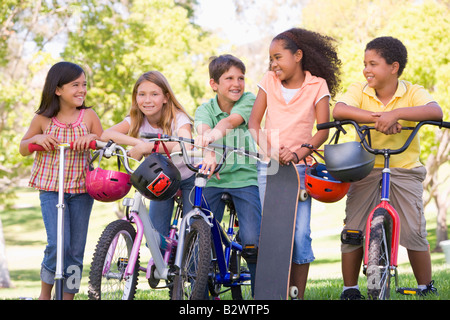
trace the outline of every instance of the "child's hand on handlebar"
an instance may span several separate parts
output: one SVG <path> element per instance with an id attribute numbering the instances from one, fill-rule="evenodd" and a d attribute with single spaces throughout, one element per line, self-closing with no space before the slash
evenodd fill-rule
<path id="1" fill-rule="evenodd" d="M 201 168 L 199 169 L 199 173 L 206 174 L 207 174 L 209 179 L 212 175 L 217 166 L 217 164 L 215 152 L 205 150 L 202 163 L 201 164 Z M 218 171 L 216 174 L 217 179 L 221 180 Z"/>
<path id="2" fill-rule="evenodd" d="M 95 134 L 89 134 L 80 137 L 74 141 L 73 142 L 72 146 L 72 150 L 79 151 L 89 150 L 90 148 L 89 143 L 90 145 L 90 142 L 100 138 Z"/>
<path id="3" fill-rule="evenodd" d="M 139 161 L 145 156 L 151 153 L 154 145 L 154 143 L 150 142 L 146 142 L 142 141 L 137 144 L 133 147 L 127 151 L 128 156 L 129 156 L 138 161 Z"/>
<path id="4" fill-rule="evenodd" d="M 375 112 L 377 113 L 372 113 L 372 116 L 376 118 L 374 126 L 376 130 L 383 133 L 387 135 L 400 133 L 402 129 L 402 127 L 398 122 L 398 120 L 392 112 Z"/>
<path id="5" fill-rule="evenodd" d="M 46 151 L 50 151 L 56 148 L 58 144 L 62 143 L 55 137 L 51 135 L 45 134 L 40 134 L 35 136 L 35 140 L 34 143 L 42 146 Z"/>
<path id="6" fill-rule="evenodd" d="M 210 143 L 214 142 L 214 140 L 211 136 L 205 135 L 198 135 L 194 140 L 195 145 L 202 147 L 207 147 Z"/>

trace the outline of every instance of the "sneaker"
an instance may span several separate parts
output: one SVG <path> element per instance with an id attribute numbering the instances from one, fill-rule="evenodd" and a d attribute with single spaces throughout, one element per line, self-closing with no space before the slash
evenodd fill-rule
<path id="1" fill-rule="evenodd" d="M 340 297 L 341 300 L 364 300 L 365 298 L 358 289 L 353 288 L 343 291 Z"/>
<path id="2" fill-rule="evenodd" d="M 438 293 L 437 288 L 434 287 L 434 280 L 433 280 L 427 285 L 426 289 L 424 289 L 418 292 L 419 295 L 425 297 L 423 296 L 427 296 L 429 294 L 433 294 L 437 296 L 438 296 Z"/>

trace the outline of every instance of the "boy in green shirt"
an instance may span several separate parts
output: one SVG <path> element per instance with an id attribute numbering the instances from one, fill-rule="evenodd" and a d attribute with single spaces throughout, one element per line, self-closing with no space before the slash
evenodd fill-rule
<path id="1" fill-rule="evenodd" d="M 238 147 L 255 152 L 257 147 L 248 129 L 248 122 L 255 98 L 252 93 L 245 93 L 245 65 L 237 58 L 231 55 L 222 55 L 212 59 L 209 65 L 210 81 L 211 88 L 216 92 L 216 96 L 200 106 L 195 113 L 195 125 L 198 135 L 195 140 L 196 144 L 204 147 L 213 142 L 230 146 Z M 254 277 L 256 269 L 257 249 L 259 241 L 261 218 L 261 206 L 258 187 L 256 163 L 253 159 L 236 155 L 230 156 L 219 174 L 211 176 L 217 164 L 214 152 L 205 152 L 202 164 L 202 172 L 210 174 L 210 178 L 204 190 L 204 194 L 218 222 L 222 220 L 225 204 L 221 199 L 222 193 L 229 193 L 233 200 L 238 215 L 241 241 L 244 249 L 242 255 L 246 259 L 252 278 L 252 293 L 254 286 Z"/>

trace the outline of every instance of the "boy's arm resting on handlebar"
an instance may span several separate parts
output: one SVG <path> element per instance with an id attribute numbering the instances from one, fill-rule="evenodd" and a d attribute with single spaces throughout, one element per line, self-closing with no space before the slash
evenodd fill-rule
<path id="1" fill-rule="evenodd" d="M 337 102 L 333 110 L 333 118 L 337 120 L 346 120 L 350 119 L 355 121 L 359 123 L 374 123 L 376 120 L 376 116 L 374 116 L 373 112 L 365 110 L 352 106 L 346 104 L 342 102 Z"/>
<path id="2" fill-rule="evenodd" d="M 237 114 L 231 114 L 231 115 L 219 121 L 215 127 L 213 128 L 206 124 L 199 124 L 196 129 L 197 129 L 198 135 L 195 139 L 195 144 L 200 146 L 205 147 L 209 144 L 218 140 L 226 136 L 227 130 L 231 130 L 236 128 L 244 122 L 244 120 L 241 115 Z"/>
<path id="3" fill-rule="evenodd" d="M 425 105 L 405 108 L 399 108 L 386 112 L 373 112 L 350 106 L 342 102 L 338 102 L 333 111 L 333 117 L 337 120 L 342 120 L 351 119 L 359 123 L 374 123 L 374 126 L 377 131 L 387 134 L 393 134 L 401 132 L 401 126 L 398 121 L 401 120 L 418 122 L 428 120 L 433 120 L 438 121 L 442 120 L 443 114 L 439 105 L 435 102 L 431 102 Z"/>

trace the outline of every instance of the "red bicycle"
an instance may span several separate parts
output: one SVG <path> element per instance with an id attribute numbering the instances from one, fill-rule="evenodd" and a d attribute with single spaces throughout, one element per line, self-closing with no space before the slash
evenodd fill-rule
<path id="1" fill-rule="evenodd" d="M 400 233 L 400 221 L 398 213 L 389 202 L 390 180 L 389 160 L 391 155 L 402 153 L 408 148 L 421 127 L 424 125 L 433 125 L 445 128 L 450 128 L 450 122 L 436 121 L 419 121 L 415 127 L 405 127 L 401 130 L 411 130 L 409 137 L 401 148 L 397 149 L 375 149 L 371 147 L 370 138 L 370 131 L 375 128 L 364 125 L 360 126 L 355 121 L 349 120 L 342 120 L 317 125 L 317 130 L 333 128 L 337 129 L 337 134 L 340 132 L 346 133 L 342 126 L 349 124 L 353 125 L 358 135 L 365 150 L 374 155 L 384 155 L 384 169 L 382 172 L 381 201 L 372 211 L 367 218 L 364 245 L 364 260 L 363 271 L 367 277 L 368 297 L 372 299 L 389 299 L 390 295 L 390 281 L 393 276 L 395 280 L 396 293 L 409 294 L 416 295 L 419 289 L 413 288 L 398 287 L 398 275 L 397 264 Z M 362 233 L 358 230 L 347 230 L 341 235 L 347 241 L 361 241 Z M 363 169 L 369 172 L 373 166 L 368 159 L 367 165 Z M 335 139 L 337 143 L 338 135 Z"/>

